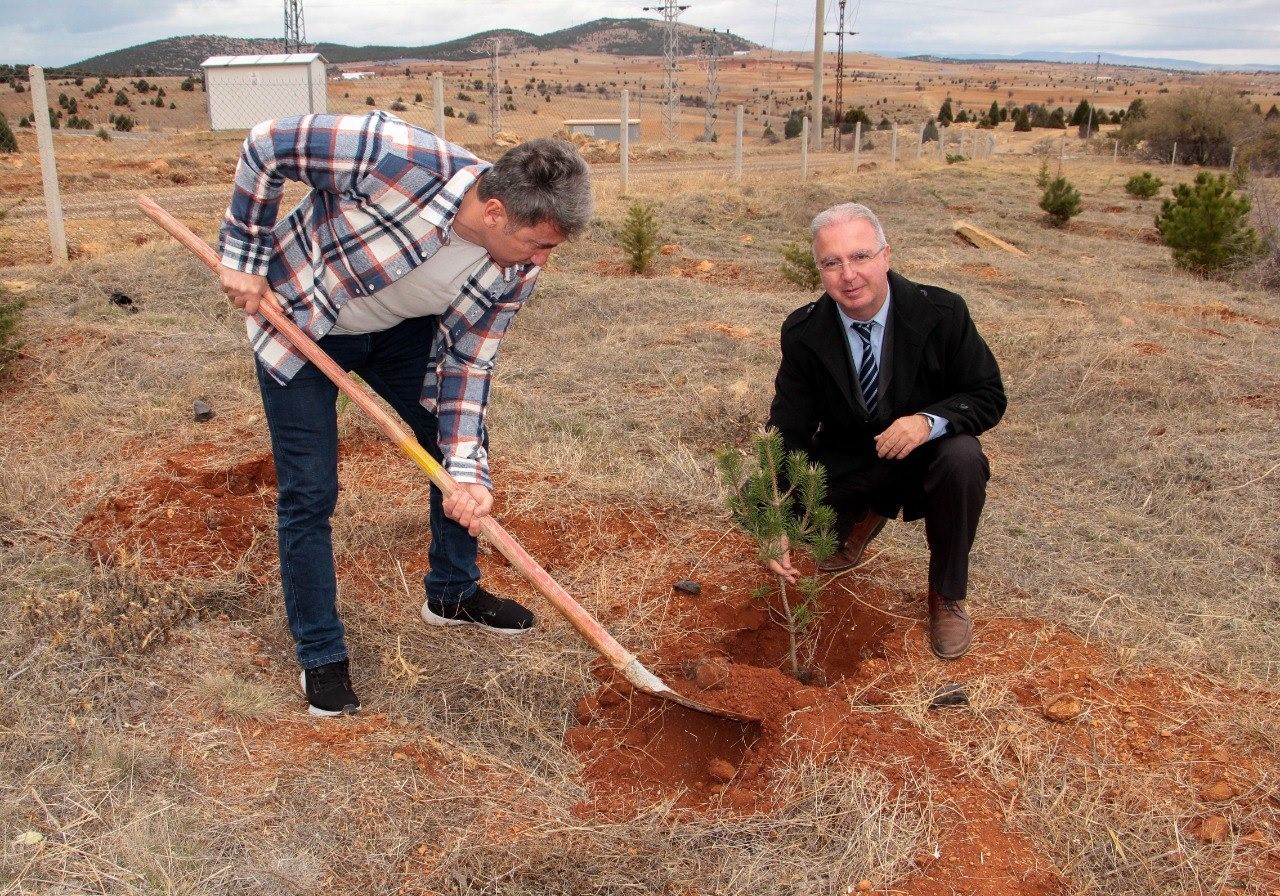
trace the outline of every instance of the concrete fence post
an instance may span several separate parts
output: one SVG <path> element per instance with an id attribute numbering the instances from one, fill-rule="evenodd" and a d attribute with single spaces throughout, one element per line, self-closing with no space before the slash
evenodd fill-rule
<path id="1" fill-rule="evenodd" d="M 937 160 L 941 162 L 944 158 L 945 152 L 945 145 L 947 141 L 949 133 L 949 128 L 945 127 L 939 128 L 939 137 L 937 143 Z"/>
<path id="2" fill-rule="evenodd" d="M 1176 141 L 1173 144 L 1171 159 L 1171 168 L 1176 166 L 1177 148 L 1178 145 Z"/>
<path id="3" fill-rule="evenodd" d="M 1237 146 L 1232 146 L 1229 164 L 1228 165 L 1228 172 L 1234 172 L 1236 165 L 1235 167 L 1237 152 Z"/>
<path id="4" fill-rule="evenodd" d="M 630 121 L 630 90 L 625 88 L 621 92 L 620 115 L 621 126 L 620 131 L 620 192 L 625 195 L 629 190 L 629 163 L 630 141 L 629 127 Z"/>
<path id="5" fill-rule="evenodd" d="M 444 85 L 442 72 L 436 72 L 432 74 L 434 101 L 435 134 L 442 139 L 446 139 L 446 121 L 444 111 Z"/>
<path id="6" fill-rule="evenodd" d="M 891 129 L 891 136 L 890 159 L 891 169 L 896 171 L 898 142 L 898 128 L 895 121 Z"/>
<path id="7" fill-rule="evenodd" d="M 916 160 L 918 163 L 921 159 L 924 140 L 924 135 L 927 128 L 927 122 L 920 124 L 918 138 L 916 156 Z"/>
<path id="8" fill-rule="evenodd" d="M 1119 142 L 1117 138 L 1114 142 L 1113 153 L 1113 163 L 1118 162 L 1118 154 Z"/>
<path id="9" fill-rule="evenodd" d="M 853 170 L 855 174 L 858 172 L 861 146 L 862 125 L 861 121 L 857 121 L 855 125 L 853 151 Z"/>
<path id="10" fill-rule="evenodd" d="M 744 129 L 744 105 L 737 105 L 736 110 L 735 147 L 734 164 L 734 176 L 735 182 L 741 182 L 743 173 L 743 151 Z"/>
<path id="11" fill-rule="evenodd" d="M 43 187 L 53 260 L 57 263 L 69 261 L 52 138 L 49 108 L 43 70 L 41 66 L 31 66 L 28 70 L 39 153 Z"/>
<path id="12" fill-rule="evenodd" d="M 801 173 L 802 179 L 807 179 L 808 173 L 808 155 L 809 145 L 810 119 L 806 116 L 802 121 L 801 146 Z"/>

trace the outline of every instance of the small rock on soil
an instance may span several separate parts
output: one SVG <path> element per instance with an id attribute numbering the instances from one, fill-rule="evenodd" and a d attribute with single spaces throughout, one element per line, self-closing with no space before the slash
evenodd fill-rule
<path id="1" fill-rule="evenodd" d="M 1230 823 L 1224 816 L 1214 815 L 1202 819 L 1195 827 L 1193 833 L 1198 840 L 1207 843 L 1223 843 L 1230 835 Z"/>
<path id="2" fill-rule="evenodd" d="M 1236 789 L 1228 782 L 1221 779 L 1215 779 L 1204 786 L 1199 793 L 1200 799 L 1205 802 L 1221 802 L 1229 800 L 1236 796 Z"/>
<path id="3" fill-rule="evenodd" d="M 931 711 L 949 707 L 969 705 L 969 699 L 963 686 L 959 684 L 952 684 L 943 686 L 936 690 L 928 706 Z"/>
<path id="4" fill-rule="evenodd" d="M 1046 700 L 1042 708 L 1042 713 L 1045 718 L 1054 722 L 1065 722 L 1075 718 L 1083 712 L 1083 708 L 1079 699 L 1071 695 L 1060 695 Z"/>

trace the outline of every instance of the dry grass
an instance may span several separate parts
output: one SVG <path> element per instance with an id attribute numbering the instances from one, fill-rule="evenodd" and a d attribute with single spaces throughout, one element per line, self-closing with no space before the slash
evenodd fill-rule
<path id="1" fill-rule="evenodd" d="M 661 803 L 624 822 L 577 817 L 585 785 L 563 740 L 577 699 L 592 690 L 590 651 L 557 619 L 526 640 L 471 639 L 416 624 L 425 527 L 425 481 L 357 419 L 344 419 L 343 495 L 334 530 L 343 562 L 342 604 L 367 713 L 327 728 L 302 728 L 290 647 L 269 562 L 258 555 L 205 581 L 170 583 L 199 613 L 170 613 L 155 629 L 102 640 L 69 592 L 119 594 L 122 584 L 84 559 L 71 534 L 90 507 L 156 469 L 169 450 L 210 441 L 231 461 L 268 450 L 241 332 L 203 270 L 166 247 L 133 249 L 59 270 L 15 269 L 6 275 L 25 283 L 24 352 L 0 404 L 0 566 L 0 626 L 13 633 L 1 655 L 0 892 L 407 893 L 842 892 L 859 879 L 898 882 L 944 827 L 929 778 L 897 788 L 839 761 L 787 770 L 776 809 L 752 817 L 692 816 Z M 965 293 L 1007 376 L 1010 416 L 984 440 L 995 472 L 974 566 L 977 614 L 1041 618 L 1102 644 L 1118 668 L 1199 669 L 1216 682 L 1275 691 L 1277 582 L 1277 310 L 1272 296 L 1254 288 L 1189 279 L 1146 237 L 1154 207 L 1124 198 L 1125 165 L 1069 159 L 1087 209 L 1065 232 L 1040 226 L 1032 160 L 838 177 L 785 187 L 758 181 L 736 188 L 717 175 L 639 179 L 678 255 L 659 257 L 653 278 L 602 276 L 596 265 L 619 259 L 609 235 L 627 206 L 602 187 L 601 223 L 559 257 L 503 346 L 491 420 L 504 514 L 554 523 L 583 502 L 631 515 L 638 530 L 678 534 L 621 545 L 589 509 L 553 572 L 638 652 L 682 629 L 658 589 L 675 559 L 694 568 L 707 546 L 679 541 L 689 520 L 724 520 L 712 472 L 712 448 L 744 439 L 768 410 L 780 320 L 806 299 L 778 274 L 778 246 L 801 238 L 809 216 L 831 202 L 856 197 L 883 213 L 900 271 Z M 1091 762 L 1027 723 L 1010 678 L 993 673 L 970 683 L 971 708 L 962 716 L 929 714 L 921 697 L 936 683 L 925 673 L 888 708 L 947 748 L 958 768 L 1008 796 L 1008 821 L 1031 834 L 1081 893 L 1203 893 L 1242 879 L 1242 852 L 1189 842 L 1185 771 L 1135 768 L 1105 755 Z M 1275 749 L 1275 703 L 1201 705 L 1187 700 L 1234 749 Z M 920 590 L 926 558 L 920 527 L 894 523 L 877 543 L 880 585 L 907 596 Z M 949 229 L 962 216 L 1027 250 L 1026 259 L 964 247 Z M 1267 779 L 1233 829 L 1268 829 L 1275 779 Z M 233 616 L 270 664 L 255 672 L 217 614 Z M 209 425 L 190 421 L 190 402 L 202 396 L 219 411 Z M 107 303 L 112 290 L 131 294 L 141 311 L 130 315 Z M 713 260 L 710 272 L 673 276 L 674 265 Z M 517 598 L 531 593 L 499 568 L 493 575 Z M 12 845 L 26 829 L 46 835 L 38 849 Z"/>

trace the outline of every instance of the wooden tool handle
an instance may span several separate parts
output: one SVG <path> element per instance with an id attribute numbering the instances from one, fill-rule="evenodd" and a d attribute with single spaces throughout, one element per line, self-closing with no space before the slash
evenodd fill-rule
<path id="1" fill-rule="evenodd" d="M 382 431 L 427 472 L 432 481 L 447 498 L 458 488 L 458 484 L 401 423 L 384 410 L 367 391 L 363 388 L 285 315 L 274 294 L 257 309 L 292 345 L 295 349 L 317 367 L 354 403 L 370 416 Z M 610 635 L 607 630 L 563 589 L 491 515 L 481 521 L 481 531 L 520 572 L 579 632 L 615 669 L 623 670 L 636 659 Z M 206 242 L 148 197 L 140 194 L 137 201 L 144 214 L 186 247 L 216 273 L 220 266 L 220 259 Z"/>

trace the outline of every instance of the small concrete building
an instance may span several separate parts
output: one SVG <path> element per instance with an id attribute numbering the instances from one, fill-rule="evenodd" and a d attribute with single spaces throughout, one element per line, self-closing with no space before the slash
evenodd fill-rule
<path id="1" fill-rule="evenodd" d="M 327 109 L 326 62 L 318 52 L 250 56 L 214 56 L 202 63 L 206 89 L 206 101 L 211 130 L 245 130 L 264 120 L 302 114 L 325 113 Z"/>
<path id="2" fill-rule="evenodd" d="M 596 139 L 620 142 L 621 138 L 621 119 L 605 119 L 582 119 L 564 120 L 564 127 L 569 134 L 582 134 Z M 629 141 L 638 143 L 640 136 L 640 118 L 631 118 L 628 122 Z"/>

